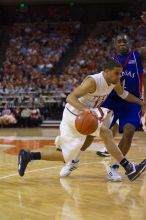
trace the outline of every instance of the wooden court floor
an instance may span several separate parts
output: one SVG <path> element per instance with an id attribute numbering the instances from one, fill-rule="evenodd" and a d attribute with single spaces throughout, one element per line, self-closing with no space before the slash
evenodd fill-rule
<path id="1" fill-rule="evenodd" d="M 130 182 L 124 174 L 124 172 L 121 167 L 121 173 L 123 177 L 123 181 L 118 183 L 114 183 L 107 180 L 106 175 L 106 166 L 111 160 L 111 158 L 101 158 L 95 155 L 96 150 L 101 149 L 103 145 L 102 141 L 98 139 L 93 143 L 90 149 L 81 155 L 81 164 L 79 168 L 73 172 L 71 176 L 63 178 L 59 178 L 59 173 L 63 164 L 60 162 L 35 161 L 30 164 L 24 177 L 20 177 L 17 172 L 17 155 L 21 147 L 36 150 L 45 150 L 46 148 L 53 147 L 54 138 L 58 133 L 58 129 L 1 129 L 0 138 L 0 220 L 118 220 L 146 220 L 146 171 L 139 179 L 134 182 Z M 132 161 L 139 162 L 146 157 L 146 133 L 142 132 L 137 132 L 134 137 L 132 147 L 127 157 Z M 120 137 L 118 136 L 115 141 L 118 143 Z"/>

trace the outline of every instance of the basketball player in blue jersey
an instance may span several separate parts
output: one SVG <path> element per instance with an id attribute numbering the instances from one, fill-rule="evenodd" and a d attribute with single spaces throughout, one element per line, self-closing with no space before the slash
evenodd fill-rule
<path id="1" fill-rule="evenodd" d="M 118 60 L 121 64 L 123 68 L 121 76 L 121 81 L 124 87 L 124 89 L 136 96 L 136 97 L 141 98 L 142 94 L 142 85 L 144 85 L 144 90 L 146 92 L 146 76 L 143 72 L 142 60 L 146 58 L 146 47 L 139 48 L 136 50 L 131 50 L 130 45 L 130 40 L 126 34 L 121 34 L 116 37 L 115 42 L 115 46 L 116 52 L 112 58 Z M 116 130 L 114 126 L 117 120 L 119 121 L 119 132 L 123 134 L 122 138 L 119 144 L 119 147 L 123 154 L 126 155 L 130 149 L 132 140 L 135 130 L 140 128 L 141 124 L 141 117 L 142 113 L 139 105 L 133 103 L 129 103 L 123 100 L 119 97 L 113 92 L 112 92 L 103 104 L 102 106 L 109 109 L 113 111 L 114 116 L 110 128 L 114 130 L 113 135 Z M 121 177 L 118 172 L 119 165 L 115 163 L 107 168 L 108 178 L 114 181 L 121 181 Z M 102 156 L 107 156 L 109 155 L 107 151 L 101 152 L 103 151 L 97 151 L 97 155 Z M 146 24 L 146 13 L 143 13 L 142 18 Z M 144 98 L 146 102 L 146 94 L 144 94 Z M 144 79 L 144 84 L 143 83 L 143 77 Z"/>
<path id="2" fill-rule="evenodd" d="M 116 54 L 112 57 L 117 60 L 122 64 L 123 70 L 121 76 L 121 81 L 123 85 L 124 89 L 131 93 L 137 97 L 141 98 L 142 94 L 142 84 L 143 72 L 142 59 L 145 55 L 146 49 L 136 50 L 130 50 L 130 42 L 128 36 L 124 34 L 120 34 L 116 38 L 115 42 Z M 118 119 L 119 123 L 119 132 L 123 134 L 122 138 L 119 144 L 119 147 L 124 155 L 126 155 L 130 148 L 132 140 L 135 130 L 141 126 L 141 108 L 136 104 L 127 102 L 118 97 L 113 91 L 101 106 L 109 109 L 113 111 L 114 116 L 112 122 L 110 126 L 112 128 L 115 124 Z M 108 174 L 109 178 L 115 181 L 117 180 L 120 181 L 122 177 L 118 173 L 118 165 L 114 164 L 108 168 Z M 106 154 L 106 152 L 99 152 L 98 150 L 97 154 L 102 156 Z"/>

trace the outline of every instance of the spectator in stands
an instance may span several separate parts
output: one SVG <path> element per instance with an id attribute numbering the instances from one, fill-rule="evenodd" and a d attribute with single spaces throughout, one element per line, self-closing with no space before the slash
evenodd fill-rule
<path id="1" fill-rule="evenodd" d="M 18 106 L 13 110 L 13 114 L 17 122 L 15 125 L 15 127 L 21 127 L 22 122 L 21 117 L 21 111 L 19 107 Z"/>
<path id="2" fill-rule="evenodd" d="M 35 105 L 33 105 L 31 112 L 30 119 L 31 123 L 31 127 L 38 127 L 41 123 L 42 121 L 40 111 L 38 107 L 37 109 Z"/>
<path id="3" fill-rule="evenodd" d="M 27 106 L 22 110 L 21 114 L 22 122 L 22 126 L 25 127 L 30 127 L 30 121 L 31 111 Z"/>
<path id="4" fill-rule="evenodd" d="M 2 116 L 7 115 L 11 115 L 12 113 L 10 108 L 8 108 L 7 104 L 5 104 L 4 109 L 2 111 Z"/>

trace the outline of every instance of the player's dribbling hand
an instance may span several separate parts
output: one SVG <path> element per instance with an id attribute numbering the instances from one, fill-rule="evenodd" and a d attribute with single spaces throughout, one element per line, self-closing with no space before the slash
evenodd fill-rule
<path id="1" fill-rule="evenodd" d="M 94 115 L 99 119 L 102 119 L 104 114 L 103 113 L 101 110 L 100 112 L 98 108 L 90 108 L 90 112 Z"/>
<path id="2" fill-rule="evenodd" d="M 97 117 L 98 119 L 99 116 L 97 110 L 98 109 L 92 108 L 88 109 L 88 108 L 83 111 L 85 111 L 91 113 Z"/>

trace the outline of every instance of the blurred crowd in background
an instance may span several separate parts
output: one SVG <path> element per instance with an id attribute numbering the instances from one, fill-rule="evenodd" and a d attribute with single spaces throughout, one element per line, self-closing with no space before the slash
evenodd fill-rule
<path id="1" fill-rule="evenodd" d="M 25 18 L 25 13 L 20 13 L 19 19 L 16 20 L 11 27 L 7 24 L 4 30 L 8 33 L 8 37 L 3 60 L 0 70 L 0 107 L 1 115 L 8 114 L 13 114 L 17 120 L 16 126 L 21 127 L 30 127 L 39 126 L 43 120 L 61 119 L 66 97 L 88 74 L 92 74 L 101 71 L 103 66 L 106 61 L 114 52 L 113 41 L 115 36 L 121 32 L 129 35 L 131 39 L 131 47 L 134 48 L 146 45 L 146 28 L 140 19 L 140 11 L 134 14 L 134 10 L 132 7 L 132 12 L 126 11 L 127 12 L 118 11 L 116 16 L 108 17 L 102 20 L 96 18 L 96 21 L 90 30 L 91 25 L 85 22 L 78 16 L 78 20 L 69 16 L 68 10 L 60 9 L 62 13 L 58 13 L 58 8 L 49 9 L 47 14 L 39 17 L 34 14 Z M 81 36 L 84 26 L 88 31 L 88 35 L 80 45 L 76 44 Z M 61 69 L 63 63 L 67 58 L 69 62 Z M 72 50 L 74 50 L 76 45 L 76 53 L 72 54 Z M 68 53 L 71 56 L 68 59 Z M 60 72 L 58 70 L 60 66 Z"/>

